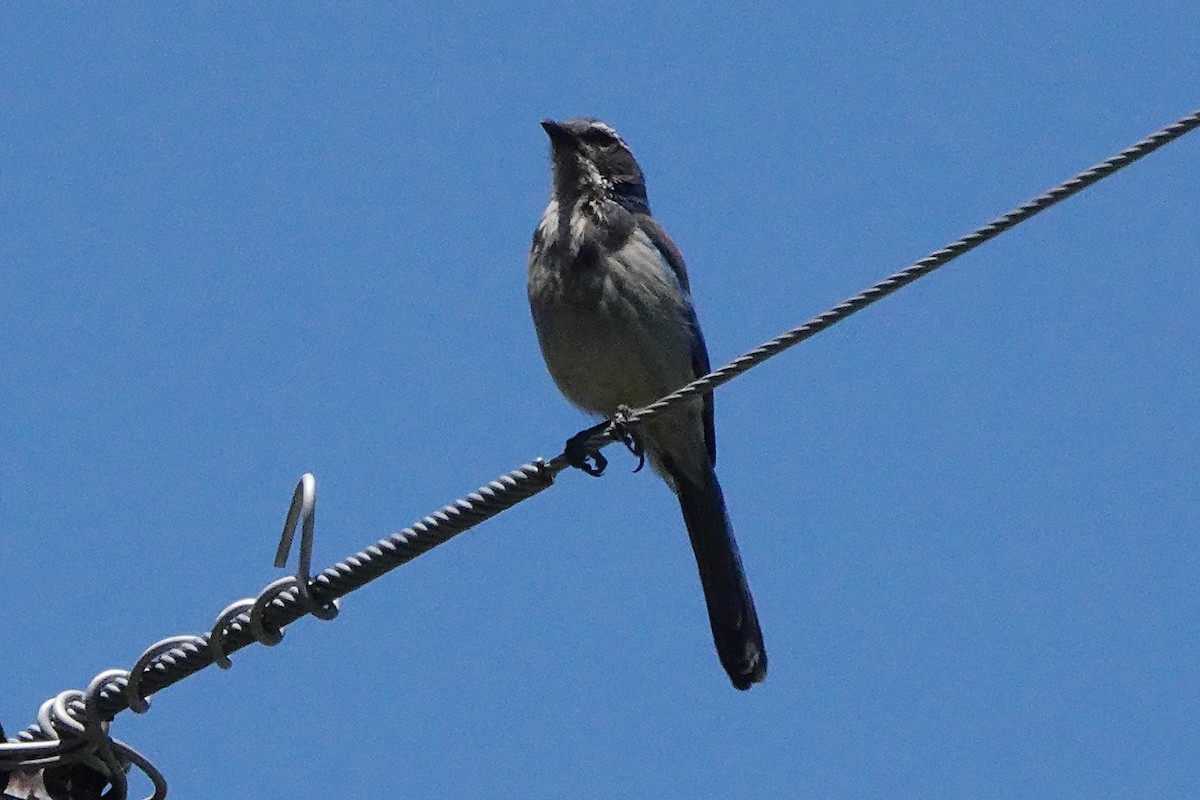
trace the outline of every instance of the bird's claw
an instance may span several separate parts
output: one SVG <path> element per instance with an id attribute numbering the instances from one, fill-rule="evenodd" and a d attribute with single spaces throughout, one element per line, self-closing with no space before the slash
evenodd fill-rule
<path id="1" fill-rule="evenodd" d="M 611 423 L 614 433 L 618 434 L 619 440 L 639 461 L 633 472 L 638 473 L 644 466 L 646 461 L 645 446 L 642 440 L 633 429 L 628 420 L 632 413 L 631 409 L 627 406 L 621 405 Z"/>
<path id="2" fill-rule="evenodd" d="M 569 465 L 595 477 L 602 476 L 608 464 L 607 458 L 595 448 L 589 446 L 589 440 L 607 429 L 609 424 L 607 421 L 578 433 L 567 440 L 563 451 Z"/>

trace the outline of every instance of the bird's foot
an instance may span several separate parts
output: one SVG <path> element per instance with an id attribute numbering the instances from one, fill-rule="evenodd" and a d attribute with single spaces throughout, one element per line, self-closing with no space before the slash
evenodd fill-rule
<path id="1" fill-rule="evenodd" d="M 627 419 L 634 413 L 628 406 L 620 405 L 611 423 L 613 431 L 621 442 L 639 461 L 633 472 L 637 473 L 644 467 L 646 460 L 644 443 Z"/>
<path id="2" fill-rule="evenodd" d="M 564 448 L 564 455 L 570 465 L 594 477 L 602 476 L 608 464 L 607 458 L 601 454 L 597 448 L 589 445 L 589 440 L 607 430 L 610 423 L 606 421 L 582 431 L 568 439 Z"/>
<path id="3" fill-rule="evenodd" d="M 634 472 L 638 472 L 644 467 L 646 459 L 644 443 L 628 421 L 633 412 L 628 406 L 621 405 L 613 418 L 578 433 L 567 440 L 564 449 L 564 454 L 569 465 L 595 477 L 601 477 L 609 462 L 590 441 L 600 434 L 608 433 L 615 441 L 619 441 L 639 460 Z"/>

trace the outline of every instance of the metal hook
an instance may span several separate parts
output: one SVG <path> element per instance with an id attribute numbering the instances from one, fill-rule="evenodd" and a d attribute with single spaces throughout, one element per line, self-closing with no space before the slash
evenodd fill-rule
<path id="1" fill-rule="evenodd" d="M 315 511 L 316 493 L 316 485 L 315 476 L 311 473 L 304 473 L 296 486 L 286 519 L 274 563 L 276 568 L 283 568 L 286 564 L 293 540 L 298 521 L 303 517 L 303 525 L 300 552 L 300 560 L 298 577 L 302 577 L 306 582 L 311 566 L 312 537 Z"/>
<path id="2" fill-rule="evenodd" d="M 274 562 L 275 567 L 282 568 L 286 565 L 298 523 L 301 528 L 301 537 L 298 568 L 295 574 L 298 596 L 307 611 L 321 619 L 328 620 L 337 616 L 339 605 L 337 601 L 324 605 L 317 604 L 309 589 L 313 540 L 315 524 L 316 490 L 316 479 L 312 473 L 304 473 L 296 486 L 286 518 Z"/>

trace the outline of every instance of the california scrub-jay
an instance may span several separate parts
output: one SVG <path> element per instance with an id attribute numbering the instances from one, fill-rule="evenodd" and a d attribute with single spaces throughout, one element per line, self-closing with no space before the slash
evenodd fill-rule
<path id="1" fill-rule="evenodd" d="M 537 335 L 549 372 L 564 396 L 582 410 L 611 418 L 624 406 L 640 408 L 710 371 L 709 359 L 691 300 L 684 258 L 661 225 L 651 217 L 643 175 L 628 146 L 610 126 L 589 118 L 560 123 L 547 120 L 541 123 L 551 140 L 553 180 L 551 198 L 534 235 L 528 269 L 528 294 Z M 649 419 L 636 430 L 652 466 L 677 495 L 698 566 L 717 652 L 734 686 L 743 690 L 765 679 L 767 660 L 760 627 L 714 468 L 716 455 L 712 395 L 706 394 Z"/>

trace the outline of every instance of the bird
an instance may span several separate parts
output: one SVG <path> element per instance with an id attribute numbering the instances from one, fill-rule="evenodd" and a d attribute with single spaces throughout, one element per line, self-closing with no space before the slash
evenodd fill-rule
<path id="1" fill-rule="evenodd" d="M 540 122 L 550 140 L 552 177 L 550 199 L 533 236 L 527 272 L 528 297 L 537 338 L 550 376 L 568 401 L 588 413 L 612 420 L 629 408 L 641 408 L 710 371 L 709 357 L 692 301 L 688 275 L 683 256 L 663 226 L 651 215 L 643 172 L 628 145 L 610 125 L 591 117 L 559 122 L 547 119 Z M 716 448 L 712 393 L 691 399 L 637 425 L 635 436 L 654 470 L 677 496 L 697 565 L 718 657 L 735 688 L 743 691 L 766 678 L 767 658 L 759 621 L 715 470 Z"/>

